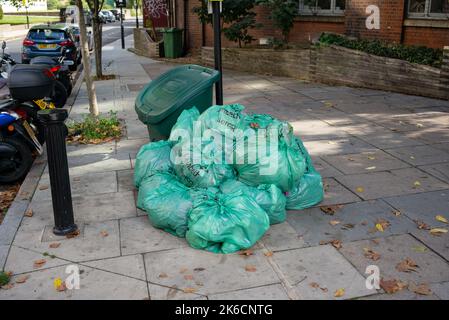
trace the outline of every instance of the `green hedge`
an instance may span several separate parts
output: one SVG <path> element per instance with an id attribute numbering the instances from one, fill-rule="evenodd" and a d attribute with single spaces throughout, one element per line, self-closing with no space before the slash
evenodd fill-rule
<path id="1" fill-rule="evenodd" d="M 355 40 L 336 34 L 323 33 L 319 38 L 320 43 L 329 45 L 331 44 L 365 52 L 374 55 L 404 60 L 413 63 L 422 64 L 437 67 L 441 66 L 443 58 L 443 51 L 440 49 L 435 49 L 422 46 L 408 46 L 400 44 L 390 43 L 378 40 L 371 40 L 359 39 Z"/>

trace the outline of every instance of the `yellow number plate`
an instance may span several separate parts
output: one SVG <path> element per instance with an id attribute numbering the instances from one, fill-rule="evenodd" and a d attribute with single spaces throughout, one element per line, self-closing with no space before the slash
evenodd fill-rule
<path id="1" fill-rule="evenodd" d="M 52 49 L 56 48 L 56 44 L 38 44 L 38 48 L 41 49 Z"/>
<path id="2" fill-rule="evenodd" d="M 54 109 L 55 107 L 54 103 L 52 102 L 47 103 L 44 99 L 40 99 L 38 100 L 34 100 L 34 103 L 39 106 L 39 108 L 43 110 L 46 109 Z"/>

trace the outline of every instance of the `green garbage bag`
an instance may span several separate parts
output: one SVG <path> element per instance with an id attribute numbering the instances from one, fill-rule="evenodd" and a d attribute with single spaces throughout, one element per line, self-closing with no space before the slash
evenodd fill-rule
<path id="1" fill-rule="evenodd" d="M 134 173 L 134 184 L 138 189 L 142 180 L 147 177 L 155 173 L 160 172 L 170 172 L 172 169 L 172 164 L 170 160 L 171 146 L 171 142 L 167 141 L 161 141 L 149 143 L 141 147 L 136 157 Z"/>
<path id="2" fill-rule="evenodd" d="M 169 140 L 175 143 L 179 142 L 185 139 L 191 139 L 193 135 L 193 128 L 194 122 L 198 120 L 200 114 L 197 108 L 193 106 L 193 108 L 185 110 L 181 113 L 177 120 L 176 124 L 172 128 Z M 188 137 L 183 137 L 184 134 L 188 134 Z"/>
<path id="3" fill-rule="evenodd" d="M 173 146 L 172 158 L 174 165 L 174 170 L 178 178 L 186 185 L 190 187 L 203 188 L 218 186 L 225 180 L 234 178 L 235 174 L 232 166 L 227 164 L 224 159 L 224 153 L 221 149 L 217 149 L 212 141 L 204 141 L 197 144 L 193 144 L 188 141 L 184 141 Z"/>
<path id="4" fill-rule="evenodd" d="M 306 170 L 296 187 L 286 193 L 287 200 L 286 207 L 289 210 L 300 210 L 311 207 L 321 202 L 324 196 L 324 190 L 321 175 L 316 170 L 313 165 L 309 154 L 300 139 L 296 138 L 296 143 L 301 150 L 306 160 L 307 166 Z"/>
<path id="5" fill-rule="evenodd" d="M 284 192 L 291 190 L 297 185 L 306 168 L 306 161 L 297 144 L 294 142 L 293 129 L 288 123 L 279 121 L 268 115 L 252 115 L 246 117 L 245 121 L 247 129 L 245 139 L 236 145 L 236 162 L 234 166 L 238 174 L 238 179 L 248 185 L 255 186 L 266 184 L 274 184 Z"/>
<path id="6" fill-rule="evenodd" d="M 244 106 L 237 104 L 230 104 L 232 105 L 216 106 L 211 107 L 201 114 L 198 120 L 201 122 L 201 127 L 203 132 L 208 129 L 214 130 L 224 136 L 232 137 L 237 134 L 238 136 L 238 131 L 241 131 L 245 129 L 245 112 L 243 114 Z"/>
<path id="7" fill-rule="evenodd" d="M 274 185 L 261 185 L 257 187 L 249 186 L 237 180 L 228 180 L 220 185 L 221 192 L 225 194 L 229 194 L 240 191 L 254 200 L 268 215 L 271 225 L 284 222 L 286 218 L 286 212 L 285 208 L 286 204 L 286 197 L 279 188 Z"/>
<path id="8" fill-rule="evenodd" d="M 246 249 L 251 247 L 262 237 L 269 227 L 269 219 L 265 211 L 254 200 L 240 192 L 229 194 L 214 194 L 207 196 L 199 201 L 195 201 L 192 209 L 189 214 L 188 223 L 188 230 L 186 235 L 186 239 L 193 248 L 202 249 L 216 253 L 231 253 L 242 249 Z"/>
<path id="9" fill-rule="evenodd" d="M 138 194 L 137 207 L 147 212 L 150 221 L 154 227 L 161 229 L 174 235 L 180 237 L 184 237 L 187 230 L 187 216 L 193 204 L 191 191 L 171 174 L 165 173 L 157 173 L 153 175 L 145 178 L 141 183 Z"/>

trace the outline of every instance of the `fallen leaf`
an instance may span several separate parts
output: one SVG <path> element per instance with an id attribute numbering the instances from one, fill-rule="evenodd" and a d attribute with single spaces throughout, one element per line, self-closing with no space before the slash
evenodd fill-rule
<path id="1" fill-rule="evenodd" d="M 46 261 L 45 259 L 41 259 L 34 261 L 33 267 L 36 268 L 34 269 L 41 268 L 44 264 L 45 266 Z"/>
<path id="2" fill-rule="evenodd" d="M 414 221 L 417 225 L 418 229 L 425 230 L 429 230 L 431 229 L 429 225 L 420 220 L 414 220 Z"/>
<path id="3" fill-rule="evenodd" d="M 369 248 L 363 248 L 365 257 L 374 261 L 376 261 L 380 259 L 381 255 L 377 252 Z"/>
<path id="4" fill-rule="evenodd" d="M 169 276 L 165 273 L 160 273 L 158 276 L 158 278 L 166 278 Z"/>
<path id="5" fill-rule="evenodd" d="M 400 216 L 401 216 L 402 212 L 401 214 L 401 211 L 397 210 L 393 210 L 392 213 L 393 215 L 397 217 Z"/>
<path id="6" fill-rule="evenodd" d="M 410 282 L 408 285 L 408 290 L 420 295 L 431 295 L 432 293 L 432 292 L 428 285 L 423 283 L 423 284 L 416 285 L 414 282 Z"/>
<path id="7" fill-rule="evenodd" d="M 411 259 L 410 258 L 406 258 L 396 265 L 396 270 L 403 272 L 409 273 L 410 272 L 414 272 L 418 271 L 416 269 L 420 267 Z"/>
<path id="8" fill-rule="evenodd" d="M 383 226 L 381 224 L 377 223 L 375 226 L 378 231 L 383 232 L 384 232 Z"/>
<path id="9" fill-rule="evenodd" d="M 193 275 L 187 274 L 185 276 L 184 274 L 184 279 L 187 280 L 193 280 Z"/>
<path id="10" fill-rule="evenodd" d="M 356 192 L 361 193 L 365 192 L 364 191 L 364 188 L 362 187 L 357 187 L 356 190 Z"/>
<path id="11" fill-rule="evenodd" d="M 343 205 L 332 205 L 330 206 L 321 206 L 320 209 L 323 212 L 328 215 L 334 215 L 337 211 L 343 207 Z"/>
<path id="12" fill-rule="evenodd" d="M 332 220 L 328 223 L 333 226 L 337 225 L 341 223 L 339 220 Z"/>
<path id="13" fill-rule="evenodd" d="M 60 285 L 56 287 L 56 291 L 61 292 L 63 292 L 67 290 L 67 288 L 65 282 L 62 282 L 61 285 Z"/>
<path id="14" fill-rule="evenodd" d="M 49 248 L 54 248 L 52 249 L 60 247 L 61 243 L 56 242 L 54 243 L 49 244 Z"/>
<path id="15" fill-rule="evenodd" d="M 334 294 L 334 297 L 342 297 L 345 293 L 345 289 L 343 288 L 339 288 L 341 289 L 337 289 Z"/>
<path id="16" fill-rule="evenodd" d="M 439 236 L 448 232 L 448 230 L 444 228 L 432 228 L 430 231 L 431 234 L 435 236 Z"/>
<path id="17" fill-rule="evenodd" d="M 347 229 L 353 229 L 354 227 L 354 225 L 349 223 L 348 224 L 344 224 L 343 227 Z"/>
<path id="18" fill-rule="evenodd" d="M 356 160 L 350 157 L 347 158 L 348 161 L 352 161 L 352 162 Z"/>
<path id="19" fill-rule="evenodd" d="M 194 293 L 198 290 L 195 288 L 184 288 L 183 291 L 185 293 Z"/>
<path id="20" fill-rule="evenodd" d="M 309 286 L 313 288 L 320 288 L 320 285 L 319 284 L 315 282 L 311 282 L 310 284 L 309 282 Z"/>
<path id="21" fill-rule="evenodd" d="M 415 180 L 414 185 L 415 188 L 421 186 L 421 183 L 418 181 L 416 181 Z"/>
<path id="22" fill-rule="evenodd" d="M 384 219 L 378 219 L 376 222 L 375 226 L 378 231 L 383 232 L 390 226 L 390 222 Z"/>
<path id="23" fill-rule="evenodd" d="M 28 208 L 30 209 L 27 209 L 24 215 L 27 217 L 31 217 L 33 216 L 33 212 L 32 208 Z"/>
<path id="24" fill-rule="evenodd" d="M 237 253 L 240 255 L 249 256 L 253 255 L 253 251 L 250 249 L 246 249 L 248 250 L 242 250 Z"/>
<path id="25" fill-rule="evenodd" d="M 426 252 L 427 250 L 428 249 L 424 246 L 416 246 L 412 248 L 414 250 L 412 251 L 423 253 L 421 252 Z"/>
<path id="26" fill-rule="evenodd" d="M 78 230 L 75 231 L 71 233 L 66 235 L 66 238 L 69 239 L 74 238 L 80 235 L 80 231 Z"/>
<path id="27" fill-rule="evenodd" d="M 376 166 L 373 166 L 365 168 L 365 170 L 375 170 L 376 168 Z"/>
<path id="28" fill-rule="evenodd" d="M 22 284 L 26 282 L 29 278 L 31 276 L 27 275 L 24 275 L 20 277 L 15 280 L 15 283 Z"/>
<path id="29" fill-rule="evenodd" d="M 196 272 L 200 272 L 205 270 L 205 268 L 199 267 L 198 268 L 194 268 L 193 271 Z"/>
<path id="30" fill-rule="evenodd" d="M 371 156 L 366 157 L 370 160 L 374 160 L 377 158 L 373 156 Z"/>
<path id="31" fill-rule="evenodd" d="M 273 252 L 272 251 L 268 251 L 263 254 L 267 257 L 269 257 L 273 256 Z"/>
<path id="32" fill-rule="evenodd" d="M 328 288 L 325 287 L 321 288 L 320 286 L 320 289 L 324 292 L 328 292 Z"/>
<path id="33" fill-rule="evenodd" d="M 437 221 L 445 223 L 448 223 L 448 221 L 445 217 L 441 215 L 437 215 L 435 218 Z"/>
<path id="34" fill-rule="evenodd" d="M 43 185 L 39 187 L 39 190 L 47 190 L 49 187 L 47 185 Z"/>
<path id="35" fill-rule="evenodd" d="M 399 280 L 394 279 L 390 280 L 384 280 L 383 277 L 380 281 L 380 286 L 385 292 L 389 294 L 393 294 L 404 289 L 407 285 L 406 283 L 402 282 Z"/>
<path id="36" fill-rule="evenodd" d="M 326 107 L 332 107 L 335 105 L 331 102 L 326 102 L 324 103 Z"/>
<path id="37" fill-rule="evenodd" d="M 333 246 L 337 249 L 341 249 L 342 247 L 342 242 L 339 240 L 333 240 L 325 241 L 327 240 L 323 240 L 319 242 L 320 245 L 324 245 L 331 244 Z"/>
<path id="38" fill-rule="evenodd" d="M 245 267 L 245 271 L 250 272 L 256 272 L 257 270 L 257 268 L 253 265 L 246 265 Z"/>
<path id="39" fill-rule="evenodd" d="M 102 237 L 107 237 L 109 235 L 107 231 L 101 231 L 100 234 Z"/>

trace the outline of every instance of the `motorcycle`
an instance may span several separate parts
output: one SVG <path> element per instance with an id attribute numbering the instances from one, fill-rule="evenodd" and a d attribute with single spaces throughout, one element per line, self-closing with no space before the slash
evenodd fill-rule
<path id="1" fill-rule="evenodd" d="M 13 99 L 0 101 L 0 184 L 8 184 L 13 183 L 23 178 L 29 170 L 33 161 L 33 153 L 42 154 L 43 149 L 35 134 L 35 128 L 13 110 L 16 107 Z"/>
<path id="2" fill-rule="evenodd" d="M 47 109 L 60 108 L 64 107 L 68 97 L 68 93 L 66 87 L 68 84 L 64 85 L 61 80 L 59 82 L 55 75 L 58 75 L 58 71 L 62 69 L 62 65 L 69 66 L 74 63 L 71 61 L 65 61 L 62 58 L 61 65 L 54 65 L 55 61 L 52 60 L 53 67 L 50 67 L 48 63 L 33 64 L 36 66 L 40 66 L 43 68 L 48 69 L 49 73 L 56 77 L 54 83 L 52 92 L 48 96 L 42 97 L 37 98 L 32 100 L 34 104 L 38 106 L 41 109 Z M 2 69 L 1 76 L 6 79 L 8 79 L 12 71 L 18 66 L 23 66 L 19 68 L 26 68 L 25 65 L 17 64 L 15 60 L 9 55 L 4 52 L 7 43 L 3 40 L 2 47 L 3 52 L 1 61 Z M 61 74 L 60 78 L 67 82 L 67 77 L 65 74 Z M 71 80 L 70 75 L 68 80 L 71 87 Z M 40 58 L 46 58 L 44 57 L 37 57 Z"/>

